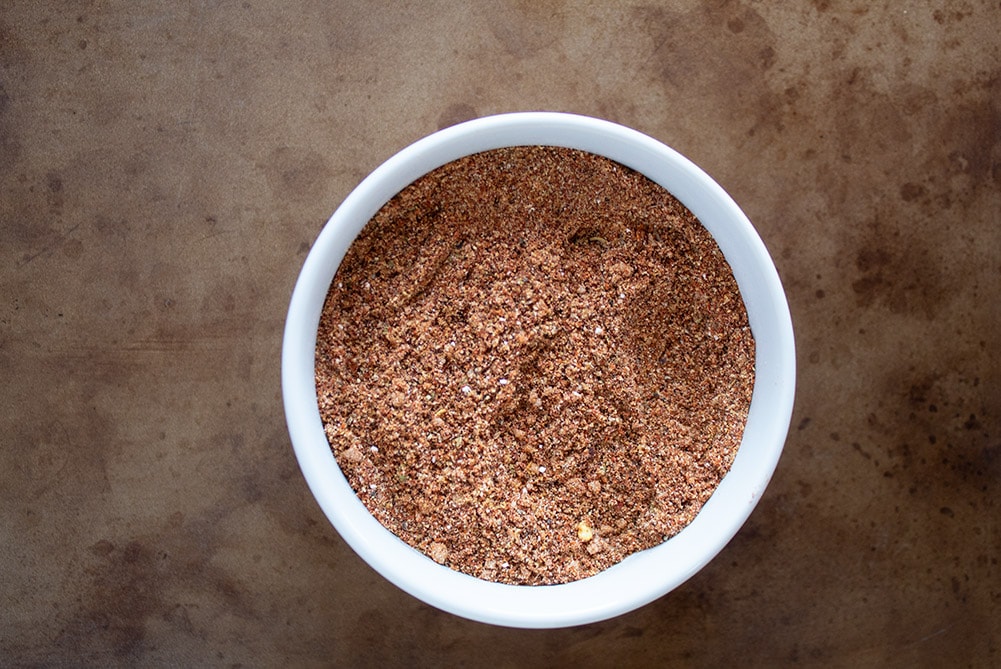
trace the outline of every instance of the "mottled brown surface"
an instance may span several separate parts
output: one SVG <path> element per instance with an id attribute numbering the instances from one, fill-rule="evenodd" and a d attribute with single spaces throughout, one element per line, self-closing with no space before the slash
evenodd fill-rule
<path id="1" fill-rule="evenodd" d="M 327 2 L 66 3 L 14 0 L 0 11 L 0 665 L 148 664 L 407 666 L 546 666 L 757 665 L 874 666 L 1001 665 L 1001 529 L 997 499 L 1001 474 L 1001 319 L 997 305 L 1001 286 L 1001 7 L 995 2 L 893 3 L 885 10 L 860 1 L 671 3 L 595 8 L 594 3 L 516 2 L 491 4 Z M 332 209 L 367 172 L 404 145 L 435 129 L 474 116 L 521 109 L 567 110 L 603 117 L 641 129 L 680 150 L 713 174 L 746 210 L 773 254 L 789 295 L 798 342 L 799 388 L 791 435 L 771 486 L 746 526 L 713 563 L 676 591 L 619 619 L 564 631 L 516 631 L 467 622 L 422 605 L 377 576 L 344 545 L 314 504 L 293 460 L 280 407 L 278 359 L 284 310 L 305 252 Z"/>

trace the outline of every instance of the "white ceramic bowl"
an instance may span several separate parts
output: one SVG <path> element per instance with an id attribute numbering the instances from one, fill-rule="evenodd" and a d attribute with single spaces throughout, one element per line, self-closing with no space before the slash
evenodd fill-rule
<path id="1" fill-rule="evenodd" d="M 467 122 L 436 132 L 397 153 L 361 182 L 329 219 L 307 257 L 292 295 L 285 328 L 282 355 L 282 388 L 288 428 L 302 472 L 324 513 L 347 543 L 376 571 L 405 591 L 431 605 L 469 619 L 511 627 L 553 628 L 599 621 L 633 610 L 676 588 L 709 562 L 737 532 L 760 498 L 777 465 L 788 430 L 794 398 L 795 362 L 793 329 L 784 291 L 768 252 L 745 215 L 717 183 L 682 155 L 646 135 L 610 122 L 568 114 L 535 112 L 497 115 Z M 636 170 L 663 186 L 685 204 L 713 235 L 732 268 L 746 306 L 756 345 L 756 376 L 747 425 L 733 466 L 690 526 L 661 545 L 633 555 L 593 577 L 566 584 L 546 586 L 517 586 L 484 581 L 441 566 L 400 540 L 375 519 L 356 496 L 338 467 L 322 427 L 315 390 L 314 353 L 318 325 L 325 296 L 345 252 L 364 225 L 391 197 L 426 172 L 468 154 L 513 145 L 553 145 L 575 148 L 605 156 Z"/>

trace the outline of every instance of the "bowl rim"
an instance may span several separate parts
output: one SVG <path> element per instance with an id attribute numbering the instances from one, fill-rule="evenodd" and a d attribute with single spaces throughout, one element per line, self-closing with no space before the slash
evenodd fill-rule
<path id="1" fill-rule="evenodd" d="M 286 420 L 294 452 L 312 494 L 341 537 L 370 566 L 401 589 L 435 607 L 478 622 L 521 628 L 555 628 L 600 621 L 634 610 L 678 587 L 708 563 L 735 535 L 755 507 L 776 468 L 788 432 L 793 406 L 796 370 L 793 328 L 785 293 L 771 257 L 749 220 L 725 191 L 699 167 L 668 146 L 640 132 L 606 120 L 559 112 L 515 112 L 479 118 L 437 131 L 404 148 L 375 169 L 342 201 L 320 232 L 304 262 L 289 303 L 281 353 L 281 383 Z M 545 145 L 575 148 L 608 157 L 640 172 L 669 190 L 698 217 L 719 244 L 737 279 L 756 342 L 756 377 L 745 434 L 731 469 L 691 524 L 662 544 L 633 555 L 595 576 L 566 584 L 537 586 L 511 585 L 482 580 L 440 565 L 396 537 L 370 514 L 340 471 L 322 427 L 315 388 L 315 344 L 322 306 L 333 277 L 351 242 L 380 207 L 401 189 L 434 168 L 471 153 L 515 145 Z"/>

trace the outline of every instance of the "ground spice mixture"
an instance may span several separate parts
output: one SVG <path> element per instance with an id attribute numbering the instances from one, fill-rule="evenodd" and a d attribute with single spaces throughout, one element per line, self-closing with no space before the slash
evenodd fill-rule
<path id="1" fill-rule="evenodd" d="M 677 533 L 693 519 L 731 465 L 742 436 L 754 380 L 754 342 L 733 274 L 713 238 L 685 207 L 646 177 L 600 156 L 558 147 L 514 147 L 476 154 L 445 165 L 410 185 L 383 207 L 354 242 L 337 273 L 324 306 L 317 345 L 317 389 L 325 430 L 338 462 L 360 499 L 383 525 L 439 563 L 482 579 L 513 584 L 554 584 L 588 577 Z"/>

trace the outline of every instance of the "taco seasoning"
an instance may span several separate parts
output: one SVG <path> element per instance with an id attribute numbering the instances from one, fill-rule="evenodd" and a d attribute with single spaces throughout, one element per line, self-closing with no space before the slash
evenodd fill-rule
<path id="1" fill-rule="evenodd" d="M 370 221 L 348 251 L 330 287 L 319 326 L 316 354 L 317 392 L 325 431 L 341 469 L 365 506 L 390 531 L 437 562 L 482 579 L 511 584 L 557 584 L 584 578 L 671 537 L 691 522 L 731 466 L 742 437 L 753 387 L 755 345 L 733 273 L 707 229 L 667 191 L 635 171 L 602 157 L 568 148 L 529 146 L 493 150 L 456 160 L 422 177 L 391 199 Z"/>

